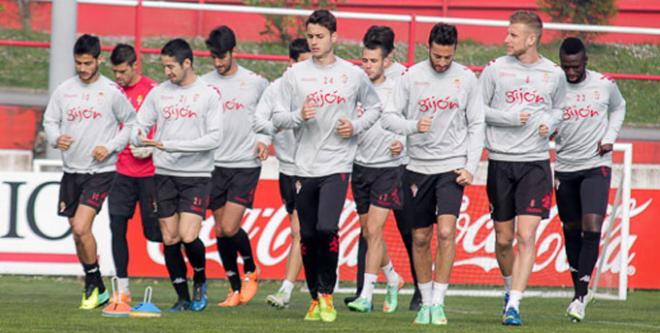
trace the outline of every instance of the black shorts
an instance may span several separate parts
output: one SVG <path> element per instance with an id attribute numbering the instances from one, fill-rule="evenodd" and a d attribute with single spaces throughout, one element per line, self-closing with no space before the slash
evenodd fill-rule
<path id="1" fill-rule="evenodd" d="M 295 209 L 295 176 L 290 176 L 279 172 L 279 188 L 282 201 L 285 206 L 286 210 L 288 214 L 292 214 Z"/>
<path id="2" fill-rule="evenodd" d="M 108 206 L 110 215 L 116 215 L 129 218 L 133 217 L 137 201 L 140 207 L 140 213 L 144 234 L 148 240 L 157 242 L 162 241 L 158 219 L 156 192 L 156 185 L 154 177 L 132 177 L 117 173 L 115 176 L 111 191 L 108 197 Z"/>
<path id="3" fill-rule="evenodd" d="M 464 188 L 456 182 L 457 175 L 452 171 L 430 175 L 422 174 L 407 170 L 406 171 L 410 184 L 409 189 L 412 198 L 414 213 L 414 219 L 412 223 L 412 228 L 424 228 L 432 225 L 437 222 L 437 217 L 441 215 L 450 215 L 459 216 L 461 207 Z"/>
<path id="4" fill-rule="evenodd" d="M 399 167 L 379 168 L 364 167 L 354 163 L 351 178 L 351 185 L 357 211 L 359 215 L 367 214 L 371 205 L 387 209 L 401 209 L 403 197 L 401 187 L 401 170 Z"/>
<path id="5" fill-rule="evenodd" d="M 74 216 L 79 205 L 81 204 L 95 209 L 97 214 L 100 212 L 104 201 L 111 189 L 115 172 L 109 172 L 90 174 L 67 173 L 65 172 L 60 183 L 58 215 L 70 218 Z"/>
<path id="6" fill-rule="evenodd" d="M 549 217 L 552 198 L 552 175 L 549 160 L 525 162 L 513 162 L 489 160 L 487 180 L 487 193 L 491 208 L 491 218 L 495 221 L 508 221 L 519 215 L 529 215 L 538 216 L 544 219 Z"/>
<path id="7" fill-rule="evenodd" d="M 214 210 L 221 208 L 229 201 L 243 206 L 247 208 L 252 208 L 254 197 L 260 174 L 261 167 L 249 168 L 233 168 L 215 167 L 212 176 L 211 198 L 209 206 L 209 209 Z"/>
<path id="8" fill-rule="evenodd" d="M 297 177 L 294 186 L 296 190 L 296 210 L 299 216 L 301 235 L 302 239 L 309 239 L 315 237 L 317 232 L 330 233 L 334 233 L 338 232 L 339 226 L 339 220 L 344 207 L 350 174 L 346 173 L 341 173 L 320 177 Z"/>
<path id="9" fill-rule="evenodd" d="M 574 172 L 555 172 L 555 190 L 558 210 L 561 221 L 568 222 L 578 222 L 582 220 L 582 216 L 588 214 L 595 214 L 604 216 L 607 210 L 608 200 L 611 178 L 611 168 L 603 166 Z"/>
<path id="10" fill-rule="evenodd" d="M 182 212 L 197 214 L 203 218 L 206 218 L 206 211 L 209 201 L 209 196 L 211 184 L 211 179 L 208 177 L 181 177 L 161 175 L 155 175 L 154 178 L 156 183 L 157 209 L 159 218 L 166 218 Z"/>

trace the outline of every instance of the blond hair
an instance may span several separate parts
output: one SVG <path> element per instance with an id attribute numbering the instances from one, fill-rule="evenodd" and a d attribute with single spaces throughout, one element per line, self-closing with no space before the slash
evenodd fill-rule
<path id="1" fill-rule="evenodd" d="M 526 25 L 537 37 L 537 44 L 540 43 L 542 33 L 543 25 L 542 21 L 536 13 L 529 11 L 520 10 L 515 12 L 510 16 L 509 21 L 512 24 L 518 23 Z"/>

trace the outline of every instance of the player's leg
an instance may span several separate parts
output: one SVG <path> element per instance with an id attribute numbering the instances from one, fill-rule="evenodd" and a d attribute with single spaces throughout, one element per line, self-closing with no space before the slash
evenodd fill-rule
<path id="1" fill-rule="evenodd" d="M 138 190 L 138 198 L 142 223 L 143 234 L 146 239 L 152 242 L 162 242 L 162 237 L 158 220 L 156 192 L 156 185 L 154 177 L 137 178 Z"/>
<path id="2" fill-rule="evenodd" d="M 401 166 L 399 171 L 402 182 L 402 191 L 403 201 L 401 209 L 398 209 L 393 211 L 400 236 L 406 250 L 407 255 L 415 291 L 409 305 L 409 310 L 414 311 L 418 311 L 421 306 L 421 294 L 419 291 L 417 278 L 413 262 L 413 254 L 412 245 L 413 241 L 412 230 L 412 222 L 414 219 L 414 209 L 412 209 L 412 197 L 410 187 L 410 182 L 404 166 Z"/>
<path id="3" fill-rule="evenodd" d="M 128 243 L 126 238 L 128 222 L 133 215 L 138 198 L 137 179 L 117 173 L 113 182 L 112 188 L 108 197 L 108 204 L 110 219 L 110 227 L 112 234 L 112 251 L 118 285 L 117 295 L 112 295 L 111 303 L 115 303 L 122 302 L 127 303 L 131 301 L 127 269 L 129 260 Z"/>
<path id="4" fill-rule="evenodd" d="M 354 163 L 351 178 L 351 188 L 360 224 L 360 232 L 358 237 L 356 265 L 356 289 L 355 293 L 344 298 L 344 302 L 346 306 L 358 299 L 363 291 L 365 275 L 366 261 L 368 246 L 366 238 L 366 227 L 367 215 L 369 208 L 369 193 L 370 185 L 366 177 L 368 176 L 364 173 L 365 168 Z"/>
<path id="5" fill-rule="evenodd" d="M 311 302 L 304 319 L 311 321 L 316 321 L 321 320 L 320 313 L 318 289 L 319 285 L 319 269 L 318 248 L 316 240 L 316 226 L 318 218 L 319 200 L 319 188 L 320 178 L 315 178 L 297 177 L 294 183 L 294 187 L 296 190 L 296 209 L 298 213 L 300 223 L 301 243 L 301 253 L 306 282 L 311 298 Z"/>
<path id="6" fill-rule="evenodd" d="M 418 281 L 418 285 L 422 299 L 422 305 L 415 317 L 414 324 L 427 325 L 431 323 L 431 313 L 433 288 L 432 273 L 433 257 L 431 251 L 431 243 L 433 235 L 433 229 L 436 222 L 436 201 L 434 186 L 435 180 L 433 176 L 408 171 L 408 175 L 410 179 L 412 195 L 412 202 L 415 213 L 414 221 L 412 226 L 413 230 L 413 261 Z"/>
<path id="7" fill-rule="evenodd" d="M 208 303 L 207 294 L 207 288 L 205 268 L 206 267 L 205 246 L 199 238 L 199 234 L 203 218 L 200 215 L 188 212 L 181 212 L 179 220 L 179 233 L 188 259 L 194 272 L 193 279 L 193 295 L 191 303 L 191 311 L 201 311 L 205 309 Z"/>
<path id="8" fill-rule="evenodd" d="M 456 253 L 456 222 L 459 215 L 462 201 L 464 187 L 456 183 L 456 175 L 452 172 L 448 172 L 440 175 L 435 187 L 437 212 L 437 234 L 438 240 L 435 261 L 435 277 L 433 285 L 433 294 L 431 314 L 431 323 L 434 325 L 447 325 L 447 319 L 444 310 L 445 305 L 444 301 L 449 284 L 450 275 Z"/>
<path id="9" fill-rule="evenodd" d="M 580 254 L 582 246 L 582 230 L 581 219 L 582 215 L 580 197 L 580 186 L 583 178 L 581 174 L 576 172 L 556 172 L 555 173 L 555 180 L 554 184 L 558 213 L 561 221 L 565 244 L 565 250 L 572 280 L 575 291 L 573 299 L 577 298 L 578 271 Z"/>
<path id="10" fill-rule="evenodd" d="M 319 280 L 319 300 L 320 316 L 322 321 L 331 322 L 336 319 L 336 311 L 334 307 L 332 296 L 337 279 L 337 272 L 339 253 L 339 238 L 338 234 L 340 217 L 344 206 L 350 175 L 349 173 L 342 173 L 323 177 L 319 189 L 319 200 L 316 230 L 316 237 L 319 265 L 318 264 Z"/>

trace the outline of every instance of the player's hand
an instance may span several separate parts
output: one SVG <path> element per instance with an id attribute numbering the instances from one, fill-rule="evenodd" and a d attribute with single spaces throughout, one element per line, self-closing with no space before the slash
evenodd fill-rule
<path id="1" fill-rule="evenodd" d="M 402 153 L 403 149 L 403 145 L 400 140 L 395 140 L 390 144 L 389 149 L 390 151 L 392 156 L 398 156 Z"/>
<path id="2" fill-rule="evenodd" d="M 528 121 L 532 113 L 526 112 L 521 111 L 519 117 L 521 125 L 525 125 Z"/>
<path id="3" fill-rule="evenodd" d="M 256 148 L 256 154 L 259 159 L 262 160 L 262 161 L 267 159 L 269 154 L 267 145 L 261 142 L 257 141 Z"/>
<path id="4" fill-rule="evenodd" d="M 105 160 L 110 154 L 110 153 L 106 147 L 102 145 L 95 146 L 92 152 L 92 157 L 96 160 L 100 162 Z"/>
<path id="5" fill-rule="evenodd" d="M 152 155 L 153 151 L 153 147 L 137 147 L 133 145 L 130 145 L 129 148 L 131 153 L 133 157 L 140 160 L 148 158 Z"/>
<path id="6" fill-rule="evenodd" d="M 539 126 L 539 135 L 542 137 L 547 137 L 549 134 L 549 127 L 543 124 Z"/>
<path id="7" fill-rule="evenodd" d="M 301 116 L 304 121 L 307 121 L 312 119 L 315 118 L 316 112 L 316 106 L 314 102 L 310 97 L 306 97 L 304 103 L 303 108 L 301 111 Z"/>
<path id="8" fill-rule="evenodd" d="M 454 171 L 457 176 L 456 180 L 457 184 L 461 185 L 462 186 L 467 186 L 472 184 L 473 180 L 473 176 L 470 172 L 465 169 L 461 168 L 462 169 L 458 169 L 454 170 Z"/>
<path id="9" fill-rule="evenodd" d="M 336 128 L 338 134 L 343 138 L 349 138 L 353 136 L 353 131 L 354 131 L 352 123 L 348 118 L 342 117 L 341 116 L 338 121 Z"/>
<path id="10" fill-rule="evenodd" d="M 73 142 L 73 138 L 67 134 L 63 134 L 58 137 L 56 141 L 56 145 L 58 150 L 64 151 L 68 150 Z"/>
<path id="11" fill-rule="evenodd" d="M 608 153 L 612 152 L 613 148 L 613 144 L 602 144 L 600 141 L 598 144 L 597 151 L 600 157 Z"/>
<path id="12" fill-rule="evenodd" d="M 159 141 L 151 139 L 148 139 L 138 128 L 138 135 L 141 142 L 143 146 L 148 147 L 154 147 L 158 149 L 163 150 L 164 148 L 163 144 Z"/>
<path id="13" fill-rule="evenodd" d="M 418 132 L 423 133 L 425 133 L 429 131 L 432 125 L 433 119 L 431 116 L 424 116 L 418 120 L 417 127 Z"/>

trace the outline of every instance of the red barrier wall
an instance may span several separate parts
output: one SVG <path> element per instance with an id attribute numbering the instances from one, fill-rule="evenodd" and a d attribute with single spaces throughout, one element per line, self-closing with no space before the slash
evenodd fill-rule
<path id="1" fill-rule="evenodd" d="M 259 15 L 210 12 L 204 13 L 193 11 L 146 9 L 143 18 L 143 27 L 145 36 L 185 36 L 204 35 L 216 25 L 225 24 L 235 28 L 241 40 L 262 40 L 260 32 L 263 28 L 263 20 Z M 125 36 L 134 35 L 134 8 L 124 7 L 92 5 L 79 5 L 78 20 L 78 31 L 103 35 Z M 350 11 L 443 16 L 443 0 L 415 0 L 403 2 L 396 0 L 347 0 L 338 6 L 338 10 Z M 448 0 L 447 14 L 451 17 L 460 17 L 494 19 L 506 19 L 513 10 L 520 9 L 537 10 L 536 0 L 510 0 L 505 4 L 484 0 Z M 614 25 L 649 27 L 660 27 L 660 2 L 653 0 L 618 0 L 619 13 L 609 24 Z M 356 20 L 339 20 L 339 32 L 341 37 L 350 40 L 360 40 L 365 30 L 372 24 L 389 24 L 394 28 L 401 41 L 407 39 L 408 31 L 407 24 Z M 504 28 L 487 28 L 472 26 L 464 26 L 459 28 L 461 38 L 486 43 L 500 43 L 504 37 L 505 32 Z M 32 24 L 35 30 L 50 31 L 50 3 L 37 2 L 32 4 L 33 19 Z M 599 37 L 600 41 L 607 42 L 660 44 L 660 36 L 652 36 L 617 34 L 607 34 Z M 15 28 L 20 26 L 16 1 L 0 0 L 0 4 L 4 5 L 6 14 L 0 15 L 0 26 Z M 416 42 L 424 42 L 427 38 L 430 24 L 420 24 L 417 29 Z M 206 3 L 241 4 L 241 0 L 211 1 Z M 544 40 L 549 40 L 558 36 L 556 32 L 545 34 Z"/>

